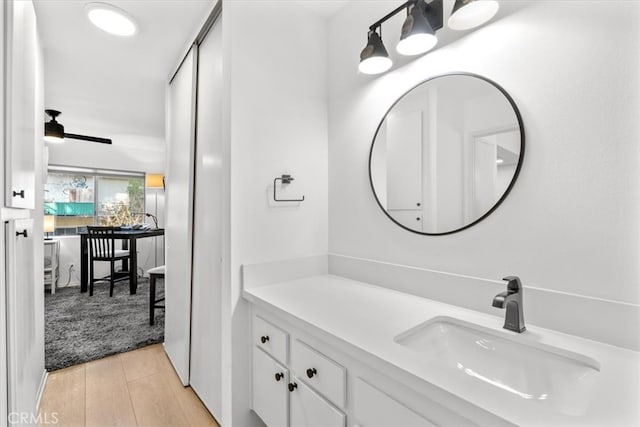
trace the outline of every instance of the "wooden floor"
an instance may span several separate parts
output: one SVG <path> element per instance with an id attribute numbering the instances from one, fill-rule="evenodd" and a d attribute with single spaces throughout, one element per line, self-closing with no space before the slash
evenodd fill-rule
<path id="1" fill-rule="evenodd" d="M 49 420 L 49 426 L 57 418 L 56 426 L 159 426 L 219 426 L 190 387 L 184 388 L 168 359 L 161 344 L 157 344 L 140 349 L 52 372 L 49 375 L 40 408 L 42 426 Z"/>

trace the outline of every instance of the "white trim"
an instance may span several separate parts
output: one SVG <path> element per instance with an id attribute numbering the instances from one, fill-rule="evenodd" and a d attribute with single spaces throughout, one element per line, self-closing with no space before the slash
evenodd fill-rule
<path id="1" fill-rule="evenodd" d="M 40 408 L 41 401 L 42 399 L 48 378 L 48 372 L 44 369 L 43 372 L 40 383 L 37 393 L 36 398 L 36 411 L 39 412 Z"/>

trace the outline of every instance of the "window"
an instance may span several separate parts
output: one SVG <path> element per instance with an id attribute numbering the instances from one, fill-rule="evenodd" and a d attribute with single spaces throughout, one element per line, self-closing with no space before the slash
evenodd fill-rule
<path id="1" fill-rule="evenodd" d="M 55 216 L 55 235 L 75 235 L 79 229 L 91 225 L 100 225 L 117 226 L 143 223 L 145 210 L 144 173 L 123 172 L 103 170 L 95 170 L 52 166 L 49 169 L 45 186 L 44 205 L 44 214 Z"/>

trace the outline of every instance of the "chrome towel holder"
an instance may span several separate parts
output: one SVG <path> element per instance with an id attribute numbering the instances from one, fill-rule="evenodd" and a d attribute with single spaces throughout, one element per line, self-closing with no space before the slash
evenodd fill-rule
<path id="1" fill-rule="evenodd" d="M 280 177 L 276 177 L 273 182 L 273 198 L 275 202 L 301 202 L 305 200 L 304 194 L 301 199 L 278 199 L 276 191 L 277 186 L 276 184 L 279 179 L 282 185 L 286 184 L 290 184 L 294 179 L 291 175 L 284 174 Z"/>

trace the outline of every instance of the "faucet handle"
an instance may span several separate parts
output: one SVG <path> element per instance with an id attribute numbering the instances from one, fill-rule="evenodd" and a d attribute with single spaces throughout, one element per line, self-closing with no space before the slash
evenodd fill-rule
<path id="1" fill-rule="evenodd" d="M 508 282 L 507 287 L 508 291 L 517 292 L 521 291 L 522 289 L 522 284 L 520 278 L 516 276 L 508 276 L 501 279 Z"/>

